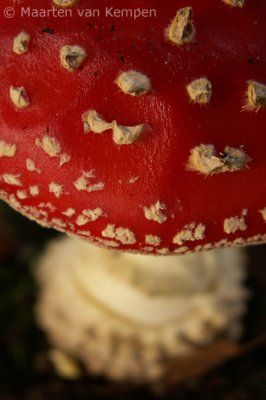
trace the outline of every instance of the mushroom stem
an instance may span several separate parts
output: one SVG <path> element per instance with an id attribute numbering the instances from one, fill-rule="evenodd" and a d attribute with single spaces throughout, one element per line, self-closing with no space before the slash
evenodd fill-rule
<path id="1" fill-rule="evenodd" d="M 77 239 L 62 238 L 49 245 L 47 252 L 41 258 L 37 276 L 41 291 L 37 307 L 37 316 L 39 324 L 47 333 L 53 347 L 82 362 L 90 373 L 103 374 L 114 380 L 131 380 L 137 382 L 150 382 L 161 378 L 168 360 L 190 354 L 199 346 L 207 345 L 219 335 L 236 340 L 241 332 L 241 318 L 244 311 L 247 293 L 242 284 L 245 274 L 243 250 L 237 249 L 215 250 L 182 256 L 147 256 L 114 252 L 95 247 Z"/>

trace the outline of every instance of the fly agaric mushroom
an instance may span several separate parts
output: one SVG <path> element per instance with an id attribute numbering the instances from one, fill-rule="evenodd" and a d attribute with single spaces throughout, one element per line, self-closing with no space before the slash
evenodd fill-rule
<path id="1" fill-rule="evenodd" d="M 30 13 L 36 5 L 33 0 L 24 0 L 22 4 L 15 4 L 16 17 L 10 21 L 1 14 L 0 40 L 1 44 L 1 123 L 0 162 L 1 197 L 23 214 L 46 226 L 51 226 L 108 248 L 154 254 L 178 254 L 201 249 L 265 241 L 265 223 L 266 189 L 261 181 L 265 167 L 263 146 L 258 146 L 264 139 L 266 93 L 264 17 L 266 13 L 266 3 L 262 1 L 209 1 L 203 5 L 196 1 L 172 2 L 166 6 L 150 0 L 145 3 L 146 18 L 130 19 L 120 0 L 115 8 L 108 9 L 104 1 L 91 1 L 90 8 L 99 10 L 99 15 L 89 20 L 84 16 L 88 4 L 84 1 L 43 1 L 38 5 L 44 13 L 31 18 Z M 48 13 L 53 5 L 57 11 L 65 12 L 65 18 L 54 18 Z M 126 5 L 130 11 L 140 6 L 140 1 L 132 0 Z M 14 1 L 4 0 L 1 7 L 10 6 Z M 116 17 L 119 11 L 124 18 Z"/>
<path id="2" fill-rule="evenodd" d="M 1 198 L 23 214 L 46 226 L 55 228 L 107 248 L 155 255 L 182 254 L 205 249 L 265 241 L 266 201 L 266 188 L 261 179 L 265 171 L 264 136 L 266 95 L 265 52 L 265 29 L 266 1 L 209 0 L 203 4 L 195 0 L 163 3 L 147 0 L 143 11 L 143 3 L 137 0 L 128 0 L 126 10 L 122 0 L 116 1 L 116 8 L 107 6 L 105 1 L 91 0 L 90 8 L 99 11 L 88 20 L 86 1 L 41 0 L 36 11 L 36 1 L 25 0 L 20 4 L 13 4 L 13 0 L 3 0 L 0 7 L 14 7 L 15 18 L 7 20 L 2 12 L 0 18 L 1 86 L 0 109 L 0 172 Z M 52 14 L 65 12 L 65 18 L 52 18 Z"/>

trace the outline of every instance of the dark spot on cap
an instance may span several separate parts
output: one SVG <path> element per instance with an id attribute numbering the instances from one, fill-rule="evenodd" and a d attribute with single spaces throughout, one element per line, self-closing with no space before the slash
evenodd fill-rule
<path id="1" fill-rule="evenodd" d="M 115 24 L 113 23 L 110 27 L 109 29 L 111 32 L 115 32 Z"/>
<path id="2" fill-rule="evenodd" d="M 47 28 L 43 28 L 42 31 L 43 33 L 54 34 L 55 32 L 53 28 L 45 27 Z"/>
<path id="3" fill-rule="evenodd" d="M 117 51 L 116 53 L 121 62 L 125 62 L 123 61 L 125 60 L 123 54 L 122 56 L 121 51 Z"/>

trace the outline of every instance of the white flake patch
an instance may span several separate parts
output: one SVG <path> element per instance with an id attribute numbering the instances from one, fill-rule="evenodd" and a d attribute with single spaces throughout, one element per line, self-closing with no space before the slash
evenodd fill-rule
<path id="1" fill-rule="evenodd" d="M 246 240 L 243 238 L 240 237 L 238 238 L 233 241 L 234 245 L 242 246 L 243 245 L 246 243 Z"/>
<path id="2" fill-rule="evenodd" d="M 99 217 L 104 215 L 104 211 L 100 208 L 99 207 L 92 210 L 93 209 L 86 209 L 82 211 L 83 215 L 84 215 L 89 218 L 90 221 L 94 221 L 98 219 Z"/>
<path id="3" fill-rule="evenodd" d="M 22 186 L 22 184 L 19 178 L 20 176 L 20 174 L 15 175 L 13 174 L 3 174 L 2 177 L 3 181 L 8 184 L 11 185 L 18 186 Z"/>
<path id="4" fill-rule="evenodd" d="M 9 202 L 15 209 L 20 210 L 21 208 L 21 203 L 17 200 L 13 194 L 11 194 L 8 199 Z"/>
<path id="5" fill-rule="evenodd" d="M 34 197 L 39 195 L 40 191 L 38 186 L 36 185 L 34 185 L 30 187 L 29 190 L 29 191 L 31 195 L 32 196 Z"/>
<path id="6" fill-rule="evenodd" d="M 201 104 L 208 104 L 211 98 L 212 94 L 212 85 L 210 81 L 206 78 L 200 78 L 191 82 L 186 88 L 191 101 L 194 103 Z"/>
<path id="7" fill-rule="evenodd" d="M 192 171 L 196 171 L 206 175 L 228 172 L 232 172 L 242 170 L 247 167 L 247 163 L 251 160 L 244 151 L 241 146 L 239 148 L 235 148 L 227 146 L 224 148 L 223 152 L 217 155 L 216 151 L 213 145 L 209 144 L 202 144 L 192 149 L 188 160 L 187 169 Z"/>
<path id="8" fill-rule="evenodd" d="M 37 168 L 35 162 L 31 159 L 27 158 L 29 159 L 26 159 L 26 167 L 28 171 L 33 172 L 37 172 L 39 175 L 41 172 L 41 170 Z"/>
<path id="9" fill-rule="evenodd" d="M 250 237 L 247 239 L 246 240 L 247 243 L 256 243 L 265 242 L 266 240 L 266 234 L 259 234 L 257 235 L 256 235 L 252 237 Z"/>
<path id="10" fill-rule="evenodd" d="M 47 209 L 51 212 L 52 212 L 56 211 L 56 207 L 54 205 L 49 202 L 45 203 L 46 202 L 43 202 L 39 204 L 38 207 Z"/>
<path id="11" fill-rule="evenodd" d="M 60 198 L 63 193 L 63 185 L 57 184 L 59 183 L 51 182 L 49 185 L 49 191 L 55 195 L 55 197 Z"/>
<path id="12" fill-rule="evenodd" d="M 31 206 L 24 206 L 24 208 L 22 208 L 32 216 L 37 219 L 41 218 L 42 216 L 46 216 L 46 214 L 41 211 L 43 210 L 39 210 L 37 207 Z"/>
<path id="13" fill-rule="evenodd" d="M 144 94 L 151 90 L 151 84 L 150 80 L 147 76 L 142 73 L 132 70 L 128 70 L 130 71 L 123 72 L 119 75 L 115 82 L 119 88 L 120 88 L 123 93 L 133 96 L 139 96 Z"/>
<path id="14" fill-rule="evenodd" d="M 155 246 L 159 246 L 161 242 L 161 238 L 157 236 L 153 235 L 149 234 L 151 235 L 146 235 L 145 238 L 145 243 L 149 245 Z"/>
<path id="15" fill-rule="evenodd" d="M 218 248 L 221 247 L 227 246 L 229 244 L 228 239 L 223 239 L 219 241 L 215 243 L 214 242 L 214 247 Z"/>
<path id="16" fill-rule="evenodd" d="M 114 224 L 108 224 L 106 228 L 102 231 L 102 236 L 108 238 L 115 239 L 123 244 L 127 245 L 136 243 L 136 239 L 134 233 L 127 228 L 120 227 L 116 228 Z"/>
<path id="17" fill-rule="evenodd" d="M 90 237 L 91 235 L 92 234 L 88 231 L 85 231 L 79 230 L 78 229 L 77 234 L 87 237 Z"/>
<path id="18" fill-rule="evenodd" d="M 62 211 L 62 214 L 70 218 L 71 218 L 74 214 L 75 216 L 76 210 L 72 208 L 70 208 L 66 209 L 63 213 Z"/>
<path id="19" fill-rule="evenodd" d="M 116 248 L 120 246 L 119 243 L 116 242 L 111 240 L 103 239 L 99 238 L 95 238 L 97 242 L 98 242 L 103 245 L 107 247 Z"/>
<path id="20" fill-rule="evenodd" d="M 182 254 L 187 252 L 188 250 L 189 252 L 189 247 L 185 246 L 183 246 L 179 247 L 180 248 L 174 250 L 174 253 L 177 254 Z"/>
<path id="21" fill-rule="evenodd" d="M 16 108 L 21 109 L 28 107 L 30 104 L 30 102 L 28 96 L 24 87 L 17 87 L 11 86 L 9 90 L 9 93 L 10 99 L 15 106 Z"/>
<path id="22" fill-rule="evenodd" d="M 206 250 L 208 250 L 212 248 L 212 244 L 209 243 L 209 244 L 202 245 L 204 246 L 202 247 Z"/>
<path id="23" fill-rule="evenodd" d="M 135 176 L 137 177 L 131 177 L 128 182 L 130 184 L 134 184 L 138 179 L 139 181 L 139 176 Z"/>
<path id="24" fill-rule="evenodd" d="M 170 253 L 170 249 L 166 247 L 164 248 L 158 249 L 157 248 L 156 253 L 162 255 L 166 255 Z"/>
<path id="25" fill-rule="evenodd" d="M 192 17 L 192 7 L 186 7 L 178 10 L 175 17 L 165 31 L 165 38 L 170 41 L 174 44 L 179 46 L 192 41 L 195 35 L 195 28 L 193 24 Z"/>
<path id="26" fill-rule="evenodd" d="M 104 214 L 103 210 L 100 208 L 96 208 L 94 209 L 86 209 L 82 211 L 82 215 L 79 215 L 76 221 L 76 223 L 79 227 L 80 226 L 84 225 L 90 222 L 96 221 L 99 217 L 103 216 Z"/>
<path id="27" fill-rule="evenodd" d="M 139 139 L 139 138 L 143 133 L 146 130 L 147 126 L 143 124 L 132 126 L 125 126 L 119 125 L 116 121 L 108 122 L 99 114 L 94 110 L 90 110 L 83 114 L 82 119 L 84 127 L 84 133 L 86 134 L 91 131 L 98 134 L 106 131 L 112 129 L 113 133 L 113 140 L 116 144 L 120 145 L 131 144 Z"/>
<path id="28" fill-rule="evenodd" d="M 80 46 L 76 45 L 64 45 L 60 50 L 60 57 L 61 63 L 64 68 L 70 72 L 72 72 L 78 69 L 83 63 L 87 57 L 87 54 L 85 49 Z"/>
<path id="29" fill-rule="evenodd" d="M 14 144 L 9 144 L 2 140 L 0 140 L 0 158 L 3 157 L 14 157 L 16 153 L 16 145 Z"/>
<path id="30" fill-rule="evenodd" d="M 173 239 L 173 243 L 180 245 L 188 241 L 192 241 L 201 240 L 205 238 L 205 234 L 206 226 L 201 223 L 197 224 L 194 221 L 193 223 L 185 225 L 183 229 L 177 233 Z"/>
<path id="31" fill-rule="evenodd" d="M 64 8 L 70 7 L 74 6 L 77 2 L 79 0 L 53 0 L 53 3 L 59 7 Z"/>
<path id="32" fill-rule="evenodd" d="M 71 156 L 65 153 L 64 153 L 60 155 L 59 162 L 60 167 L 63 166 L 63 165 L 71 160 Z"/>
<path id="33" fill-rule="evenodd" d="M 143 250 L 145 252 L 149 253 L 154 252 L 154 247 L 148 246 L 146 246 L 140 249 Z"/>
<path id="34" fill-rule="evenodd" d="M 95 179 L 95 175 L 93 170 L 87 172 L 83 172 L 82 176 L 79 177 L 74 183 L 74 185 L 78 191 L 85 191 L 90 192 L 103 190 L 105 186 L 106 185 L 102 182 L 100 182 L 93 184 L 89 181 L 92 179 Z"/>
<path id="35" fill-rule="evenodd" d="M 21 207 L 19 210 L 21 214 L 32 220 L 36 221 L 42 226 L 50 228 L 51 226 L 51 225 L 48 221 L 43 219 L 43 217 L 39 212 L 39 210 L 35 207 L 30 207 L 24 206 L 26 207 Z"/>
<path id="36" fill-rule="evenodd" d="M 161 224 L 165 222 L 167 220 L 167 216 L 163 214 L 162 210 L 163 210 L 167 209 L 166 205 L 157 201 L 157 202 L 149 207 L 143 207 L 145 218 L 151 221 L 153 221 L 157 222 Z"/>
<path id="37" fill-rule="evenodd" d="M 7 198 L 7 192 L 3 190 L 0 190 L 0 198 L 6 200 Z"/>
<path id="38" fill-rule="evenodd" d="M 126 126 L 118 125 L 116 121 L 114 121 L 113 128 L 113 140 L 116 144 L 120 145 L 124 145 L 131 144 L 138 140 L 143 133 L 146 129 L 146 125 L 144 124 L 137 125 L 133 126 Z"/>
<path id="39" fill-rule="evenodd" d="M 261 213 L 264 220 L 266 223 L 266 206 L 265 208 L 259 211 Z"/>
<path id="40" fill-rule="evenodd" d="M 61 228 L 66 228 L 67 224 L 62 220 L 58 218 L 52 218 L 51 221 L 52 223 Z"/>
<path id="41" fill-rule="evenodd" d="M 242 8 L 245 4 L 245 0 L 222 0 L 224 3 L 229 5 L 233 7 L 238 7 Z"/>
<path id="42" fill-rule="evenodd" d="M 28 47 L 30 40 L 30 36 L 27 32 L 23 31 L 22 31 L 15 37 L 13 41 L 13 45 L 12 49 L 14 53 L 20 55 L 25 53 L 28 51 Z"/>
<path id="43" fill-rule="evenodd" d="M 58 157 L 59 159 L 59 166 L 62 167 L 63 165 L 71 160 L 71 156 L 68 154 L 64 153 L 60 154 L 61 152 L 61 145 L 58 140 L 54 137 L 48 135 L 44 135 L 41 139 L 37 138 L 35 142 L 36 146 L 41 147 L 45 153 L 51 157 Z"/>
<path id="44" fill-rule="evenodd" d="M 104 189 L 105 184 L 102 182 L 100 182 L 96 184 L 92 184 L 87 187 L 86 191 L 88 192 L 99 191 Z"/>
<path id="45" fill-rule="evenodd" d="M 91 131 L 94 133 L 102 133 L 113 128 L 113 122 L 110 123 L 106 121 L 105 120 L 101 115 L 96 112 L 96 110 L 90 110 L 83 114 L 82 119 L 84 126 L 84 133 L 86 134 L 90 132 Z"/>
<path id="46" fill-rule="evenodd" d="M 79 226 L 81 226 L 86 225 L 89 221 L 89 219 L 87 217 L 83 215 L 79 215 L 76 220 L 76 224 Z"/>
<path id="47" fill-rule="evenodd" d="M 17 192 L 17 196 L 20 200 L 24 200 L 24 199 L 28 198 L 28 194 L 26 190 L 18 190 Z"/>
<path id="48" fill-rule="evenodd" d="M 244 110 L 249 111 L 258 111 L 266 107 L 266 85 L 255 81 L 248 81 L 248 86 L 246 94 L 246 102 L 243 108 Z"/>
<path id="49" fill-rule="evenodd" d="M 40 215 L 45 217 L 47 220 L 48 216 L 48 212 L 45 210 L 40 209 L 39 211 Z"/>
<path id="50" fill-rule="evenodd" d="M 36 145 L 37 146 L 42 148 L 45 153 L 51 157 L 57 157 L 61 151 L 61 146 L 59 142 L 58 142 L 56 138 L 51 136 L 45 135 L 40 139 L 36 139 L 35 143 Z"/>
<path id="51" fill-rule="evenodd" d="M 225 233 L 230 234 L 232 234 L 240 230 L 240 231 L 244 231 L 248 228 L 247 227 L 245 220 L 245 216 L 247 215 L 247 209 L 244 209 L 241 216 L 235 216 L 230 218 L 226 218 L 224 221 L 224 229 Z"/>

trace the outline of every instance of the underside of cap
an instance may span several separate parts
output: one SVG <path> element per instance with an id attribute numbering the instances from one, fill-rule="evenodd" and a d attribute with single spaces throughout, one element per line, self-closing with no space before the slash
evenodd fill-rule
<path id="1" fill-rule="evenodd" d="M 84 242 L 67 238 L 62 238 L 49 245 L 46 253 L 42 256 L 37 271 L 37 277 L 40 288 L 37 309 L 37 318 L 39 326 L 46 332 L 53 347 L 82 363 L 90 374 L 104 375 L 113 380 L 120 381 L 126 380 L 140 383 L 157 382 L 163 376 L 166 365 L 172 360 L 191 355 L 199 348 L 204 348 L 219 336 L 229 340 L 237 340 L 241 332 L 241 320 L 245 307 L 247 293 L 243 285 L 245 273 L 245 262 L 241 249 L 227 249 L 180 257 L 151 257 L 139 255 L 119 254 L 90 246 Z M 65 362 L 55 361 L 56 368 L 65 375 Z"/>

